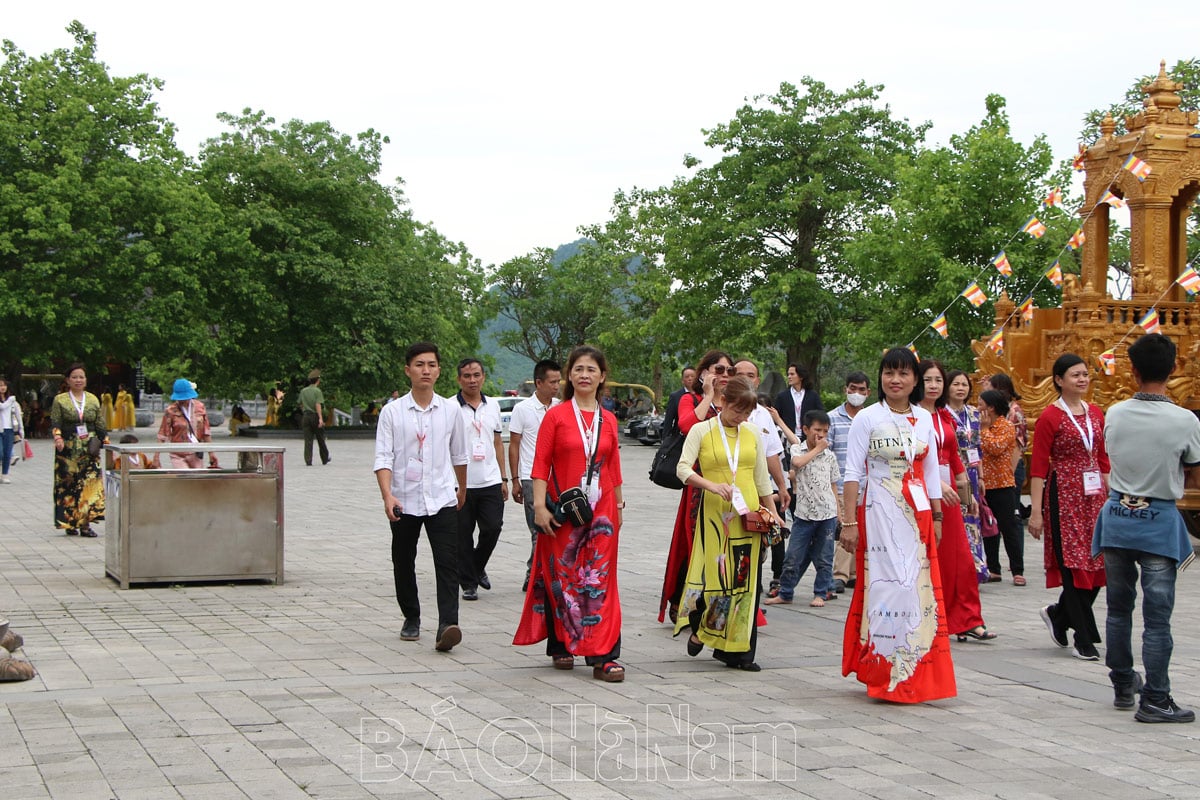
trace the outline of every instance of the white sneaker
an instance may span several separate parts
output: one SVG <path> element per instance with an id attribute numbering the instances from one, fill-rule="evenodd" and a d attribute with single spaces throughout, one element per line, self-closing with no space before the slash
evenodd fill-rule
<path id="1" fill-rule="evenodd" d="M 8 475 L 0 476 L 0 484 L 7 484 L 11 483 L 11 479 Z"/>

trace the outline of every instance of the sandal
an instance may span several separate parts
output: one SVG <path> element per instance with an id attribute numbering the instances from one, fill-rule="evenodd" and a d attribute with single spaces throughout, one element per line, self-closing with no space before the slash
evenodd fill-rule
<path id="1" fill-rule="evenodd" d="M 678 605 L 673 603 L 669 607 L 668 613 L 668 617 L 671 623 L 676 625 L 678 617 Z"/>
<path id="2" fill-rule="evenodd" d="M 625 675 L 625 668 L 615 661 L 608 661 L 602 664 L 593 667 L 593 678 L 607 682 L 623 682 Z"/>
<path id="3" fill-rule="evenodd" d="M 559 670 L 573 670 L 575 663 L 574 655 L 564 655 L 562 656 L 553 656 L 552 659 L 554 669 Z"/>
<path id="4" fill-rule="evenodd" d="M 8 630 L 4 634 L 0 639 L 0 648 L 2 648 L 10 653 L 23 646 L 23 637 L 14 631 Z"/>
<path id="5" fill-rule="evenodd" d="M 776 580 L 772 580 L 769 585 L 769 589 L 767 593 L 767 598 L 776 598 L 780 593 L 780 581 Z"/>
<path id="6" fill-rule="evenodd" d="M 755 662 L 724 662 L 727 667 L 752 672 L 760 672 L 763 668 Z"/>
<path id="7" fill-rule="evenodd" d="M 75 536 L 79 534 L 78 530 L 73 528 L 66 529 L 66 536 Z"/>
<path id="8" fill-rule="evenodd" d="M 815 596 L 810 603 L 810 607 L 818 608 L 823 607 L 826 605 L 825 599 L 820 596 Z"/>
<path id="9" fill-rule="evenodd" d="M 1012 581 L 1013 585 L 1022 587 L 1028 585 L 1026 580 L 1023 575 L 1018 575 L 1013 577 Z"/>
<path id="10" fill-rule="evenodd" d="M 702 642 L 692 633 L 687 642 L 687 652 L 689 656 L 694 657 L 698 655 L 702 650 L 704 646 Z"/>
<path id="11" fill-rule="evenodd" d="M 79 536 L 86 538 L 94 538 L 98 537 L 98 533 L 93 529 L 90 526 L 79 530 Z"/>
<path id="12" fill-rule="evenodd" d="M 0 682 L 14 682 L 32 679 L 37 674 L 30 663 L 9 657 L 0 659 Z"/>
<path id="13" fill-rule="evenodd" d="M 987 630 L 986 626 L 981 625 L 974 628 L 957 634 L 957 641 L 961 643 L 972 639 L 978 641 L 989 641 L 998 638 L 998 635 Z"/>
<path id="14" fill-rule="evenodd" d="M 989 583 L 996 582 L 1002 582 L 1002 576 L 997 573 L 989 573 L 988 581 Z"/>

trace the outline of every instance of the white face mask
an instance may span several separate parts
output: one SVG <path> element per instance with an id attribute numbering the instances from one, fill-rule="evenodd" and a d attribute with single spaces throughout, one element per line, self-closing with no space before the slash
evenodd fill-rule
<path id="1" fill-rule="evenodd" d="M 868 396 L 852 392 L 847 392 L 846 397 L 847 402 L 850 406 L 857 407 L 861 407 L 865 402 Z"/>

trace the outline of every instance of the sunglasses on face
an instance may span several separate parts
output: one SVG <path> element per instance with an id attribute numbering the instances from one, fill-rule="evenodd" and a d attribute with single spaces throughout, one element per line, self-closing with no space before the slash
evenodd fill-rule
<path id="1" fill-rule="evenodd" d="M 718 364 L 710 368 L 711 372 L 716 375 L 726 375 L 724 374 L 734 375 L 734 371 L 732 367 L 728 367 Z"/>

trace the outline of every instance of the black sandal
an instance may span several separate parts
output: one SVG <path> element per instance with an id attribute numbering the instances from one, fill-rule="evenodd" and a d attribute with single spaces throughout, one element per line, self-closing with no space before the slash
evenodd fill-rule
<path id="1" fill-rule="evenodd" d="M 724 662 L 727 667 L 738 669 L 751 672 L 760 672 L 763 668 L 755 662 Z"/>
<path id="2" fill-rule="evenodd" d="M 696 638 L 694 634 L 692 634 L 687 641 L 687 652 L 689 656 L 694 657 L 698 655 L 703 650 L 704 644 Z"/>
<path id="3" fill-rule="evenodd" d="M 957 634 L 957 641 L 961 643 L 972 639 L 978 641 L 989 641 L 998 638 L 998 634 L 993 633 L 987 630 L 986 626 L 980 626 Z"/>
<path id="4" fill-rule="evenodd" d="M 94 538 L 98 537 L 98 533 L 90 527 L 79 530 L 79 536 L 86 538 Z"/>

